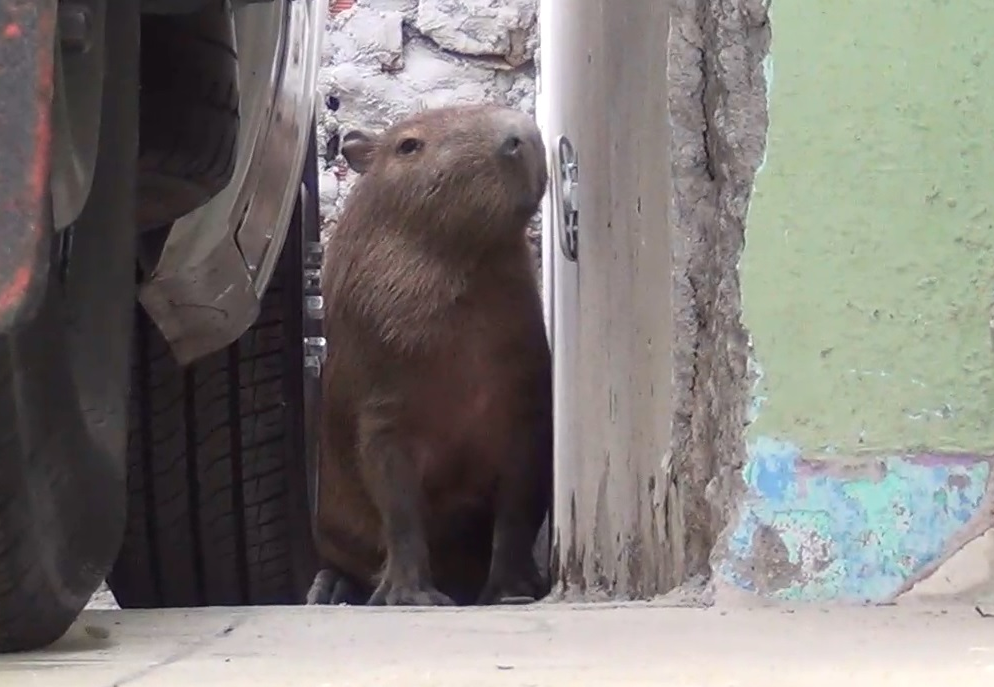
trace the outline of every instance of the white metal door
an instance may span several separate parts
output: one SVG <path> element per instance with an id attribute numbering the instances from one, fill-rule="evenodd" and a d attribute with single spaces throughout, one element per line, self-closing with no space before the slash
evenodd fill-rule
<path id="1" fill-rule="evenodd" d="M 654 595 L 664 587 L 662 485 L 656 485 L 670 443 L 672 371 L 672 252 L 668 220 L 670 192 L 669 133 L 666 81 L 669 4 L 667 0 L 547 0 L 540 9 L 541 35 L 539 118 L 553 156 L 558 135 L 568 136 L 578 154 L 579 256 L 574 263 L 560 249 L 557 224 L 562 218 L 558 159 L 551 160 L 552 188 L 545 216 L 546 288 L 554 353 L 556 476 L 553 534 L 553 569 L 566 593 L 638 598 Z"/>

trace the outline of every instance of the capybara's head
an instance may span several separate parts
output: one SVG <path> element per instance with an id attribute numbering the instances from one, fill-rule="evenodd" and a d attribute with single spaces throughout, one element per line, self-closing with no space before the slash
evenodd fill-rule
<path id="1" fill-rule="evenodd" d="M 401 121 L 380 134 L 352 130 L 342 138 L 342 152 L 350 167 L 362 175 L 354 192 L 364 197 L 363 210 L 415 231 L 463 234 L 478 231 L 520 231 L 539 208 L 548 180 L 545 149 L 539 130 L 531 117 L 521 111 L 494 106 L 453 106 L 422 111 Z"/>

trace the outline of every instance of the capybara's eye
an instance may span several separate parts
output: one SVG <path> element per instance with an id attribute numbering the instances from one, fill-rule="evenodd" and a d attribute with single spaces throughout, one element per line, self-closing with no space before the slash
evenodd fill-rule
<path id="1" fill-rule="evenodd" d="M 397 152 L 402 155 L 408 155 L 419 151 L 423 146 L 423 141 L 416 138 L 405 138 L 397 145 Z"/>

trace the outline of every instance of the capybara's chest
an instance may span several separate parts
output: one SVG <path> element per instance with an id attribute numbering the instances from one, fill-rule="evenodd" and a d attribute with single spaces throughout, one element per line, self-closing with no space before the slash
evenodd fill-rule
<path id="1" fill-rule="evenodd" d="M 466 348 L 453 346 L 423 364 L 405 386 L 405 423 L 415 437 L 432 444 L 435 453 L 449 453 L 462 450 L 468 443 L 476 447 L 487 441 L 499 444 L 511 429 L 517 409 L 521 404 L 524 371 L 515 367 L 506 353 L 497 351 L 485 342 L 466 341 Z"/>
<path id="2" fill-rule="evenodd" d="M 426 492 L 437 507 L 446 510 L 459 508 L 462 501 L 478 502 L 483 495 L 493 492 L 494 484 L 530 429 L 531 407 L 541 368 L 534 357 L 544 342 L 536 339 L 537 327 L 521 320 L 532 315 L 523 312 L 505 313 L 494 303 L 489 309 L 464 309 L 453 318 L 454 326 L 432 355 L 419 362 L 405 385 L 405 424 L 413 443 L 413 451 Z"/>

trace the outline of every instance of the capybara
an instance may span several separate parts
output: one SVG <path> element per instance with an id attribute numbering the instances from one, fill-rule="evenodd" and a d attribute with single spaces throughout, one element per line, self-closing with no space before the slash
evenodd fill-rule
<path id="1" fill-rule="evenodd" d="M 342 139 L 342 154 L 359 176 L 326 247 L 323 286 L 328 357 L 322 372 L 318 501 L 313 528 L 318 551 L 328 568 L 317 577 L 308 602 L 335 602 L 358 594 L 371 605 L 430 605 L 516 603 L 541 597 L 546 591 L 531 550 L 550 504 L 552 473 L 551 358 L 526 230 L 548 186 L 544 145 L 535 123 L 523 112 L 492 106 L 462 106 L 425 110 L 376 135 L 353 130 Z"/>

